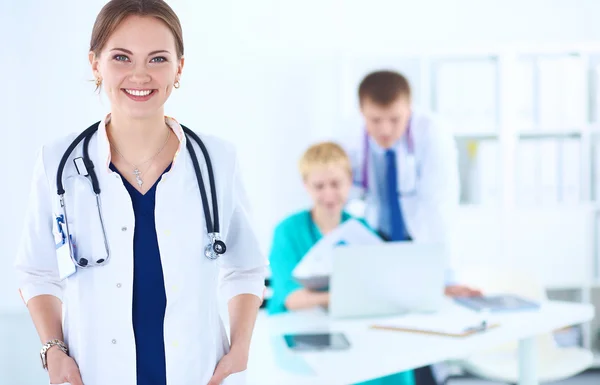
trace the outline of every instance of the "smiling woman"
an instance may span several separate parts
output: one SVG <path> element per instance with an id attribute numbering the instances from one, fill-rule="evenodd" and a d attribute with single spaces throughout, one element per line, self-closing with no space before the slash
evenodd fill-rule
<path id="1" fill-rule="evenodd" d="M 158 8 L 152 13 L 147 6 L 145 14 L 126 13 L 126 9 L 118 8 L 118 4 L 110 4 L 100 15 L 92 33 L 89 58 L 98 86 L 103 85 L 112 105 L 113 114 L 118 110 L 136 117 L 143 117 L 165 103 L 174 87 L 178 86 L 184 62 L 183 51 L 182 29 L 175 15 L 170 8 Z M 128 103 L 129 100 L 136 102 L 146 102 L 152 100 L 152 103 Z"/>
<path id="2" fill-rule="evenodd" d="M 239 171 L 239 164 L 233 147 L 220 139 L 192 132 L 164 114 L 164 104 L 179 83 L 184 65 L 182 31 L 177 14 L 162 0 L 110 0 L 101 11 L 93 28 L 89 57 L 97 88 L 105 92 L 110 102 L 111 112 L 82 135 L 70 135 L 43 147 L 36 166 L 23 239 L 17 259 L 21 292 L 43 344 L 40 357 L 52 384 L 93 385 L 118 384 L 126 385 L 205 384 L 243 385 L 252 331 L 263 292 L 267 261 L 260 252 Z M 229 307 L 230 341 L 220 317 L 218 297 L 227 299 Z M 203 152 L 203 163 L 194 154 Z M 206 187 L 202 175 L 209 175 Z"/>

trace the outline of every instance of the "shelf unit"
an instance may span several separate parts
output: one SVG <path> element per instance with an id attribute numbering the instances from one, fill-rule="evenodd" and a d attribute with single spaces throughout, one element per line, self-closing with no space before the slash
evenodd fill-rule
<path id="1" fill-rule="evenodd" d="M 572 292 L 578 293 L 573 300 L 592 303 L 600 309 L 600 224 L 600 69 L 600 44 L 582 44 L 568 45 L 518 45 L 480 48 L 474 47 L 458 50 L 410 52 L 383 57 L 342 57 L 340 72 L 343 98 L 351 98 L 342 102 L 341 114 L 344 120 L 357 118 L 354 107 L 359 103 L 354 91 L 363 75 L 373 70 L 387 68 L 397 70 L 407 76 L 413 88 L 413 102 L 420 109 L 432 112 L 452 130 L 457 143 L 461 176 L 461 209 L 471 214 L 480 210 L 482 217 L 491 210 L 500 212 L 501 221 L 509 222 L 523 210 L 538 210 L 541 220 L 546 217 L 545 210 L 568 213 L 569 208 L 594 218 L 589 227 L 590 237 L 579 237 L 581 255 L 562 254 L 562 268 L 557 268 L 556 274 L 564 274 L 567 263 L 582 264 L 587 274 L 579 279 L 547 279 L 549 297 Z M 600 352 L 600 310 L 597 317 L 582 327 L 582 345 Z M 529 149 L 536 151 L 537 172 L 525 169 Z M 475 192 L 474 175 L 491 185 Z M 565 251 L 570 235 L 571 226 L 566 222 L 562 241 Z M 537 192 L 527 199 L 526 188 L 535 179 Z M 557 193 L 543 178 L 557 178 Z M 557 237 L 554 230 L 554 236 L 545 247 L 549 249 Z M 554 172 L 547 163 L 555 157 Z M 596 367 L 600 368 L 600 355 L 596 354 Z M 523 177 L 525 171 L 531 172 L 531 178 Z M 577 223 L 577 215 L 570 215 L 571 220 Z M 515 232 L 505 225 L 502 231 Z M 482 148 L 489 156 L 484 160 Z"/>
<path id="2" fill-rule="evenodd" d="M 495 82 L 488 82 L 495 86 L 495 94 L 483 98 L 495 102 L 496 113 L 488 115 L 494 124 L 485 125 L 485 132 L 478 135 L 454 134 L 460 150 L 463 142 L 461 157 L 461 177 L 466 171 L 464 158 L 469 157 L 469 146 L 496 146 L 497 175 L 504 185 L 497 189 L 498 199 L 490 203 L 508 210 L 521 210 L 524 206 L 545 207 L 564 205 L 591 204 L 590 209 L 598 216 L 596 185 L 594 150 L 600 141 L 600 131 L 596 123 L 598 113 L 594 104 L 597 80 L 596 68 L 599 63 L 593 50 L 566 50 L 532 51 L 525 48 L 512 51 L 506 51 L 480 59 L 495 64 Z M 580 261 L 591 267 L 593 272 L 588 279 L 567 284 L 549 284 L 548 295 L 552 298 L 571 293 L 575 293 L 574 301 L 590 302 L 600 308 L 600 290 L 596 284 L 600 282 L 598 274 L 598 238 L 597 231 L 589 248 L 593 251 L 587 256 L 580 256 Z M 580 80 L 578 85 L 570 90 L 542 83 L 544 70 L 565 62 L 565 68 L 574 71 L 561 76 Z M 580 332 L 580 344 L 595 351 L 600 351 L 600 323 L 597 318 L 588 324 L 573 327 Z M 539 177 L 533 173 L 528 174 L 530 178 L 523 178 L 524 159 L 537 151 L 538 163 L 537 173 L 554 174 L 554 192 L 538 181 L 545 176 Z M 568 202 L 565 185 L 561 185 L 563 195 L 557 192 L 559 182 L 564 183 L 571 175 L 578 175 L 571 190 L 576 197 Z M 536 199 L 522 201 L 525 189 L 532 186 L 531 179 L 538 177 Z M 551 93 L 560 90 L 568 94 L 576 101 L 569 105 L 567 100 Z M 529 82 L 522 82 L 522 65 L 531 70 Z M 463 188 L 469 188 L 470 178 L 462 176 Z M 462 195 L 463 204 L 470 204 L 468 195 Z M 600 355 L 596 355 L 595 367 L 600 367 Z M 560 74 L 555 72 L 554 81 L 560 83 Z M 431 109 L 443 115 L 444 111 L 437 110 L 434 103 Z M 563 152 L 566 142 L 571 153 Z M 550 199 L 544 200 L 543 193 L 549 193 Z M 568 229 L 564 230 L 565 239 L 569 237 Z M 489 132 L 489 126 L 495 126 L 495 131 Z M 577 257 L 573 263 L 578 263 Z"/>
<path id="3" fill-rule="evenodd" d="M 594 361 L 592 365 L 593 368 L 600 368 L 600 350 L 595 350 L 594 353 Z"/>

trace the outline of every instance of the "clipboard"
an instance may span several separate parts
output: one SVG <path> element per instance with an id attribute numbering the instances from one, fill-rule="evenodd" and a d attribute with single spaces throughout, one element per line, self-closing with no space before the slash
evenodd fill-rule
<path id="1" fill-rule="evenodd" d="M 500 324 L 489 322 L 486 320 L 473 320 L 472 317 L 464 318 L 456 317 L 447 319 L 444 315 L 421 315 L 417 314 L 398 318 L 370 326 L 371 329 L 404 332 L 415 333 L 448 337 L 462 338 L 481 333 L 483 333 L 500 326 Z"/>
<path id="2" fill-rule="evenodd" d="M 489 330 L 501 326 L 498 324 L 492 324 L 483 328 L 475 327 L 468 328 L 458 333 L 445 332 L 439 331 L 422 329 L 397 327 L 380 325 L 372 325 L 371 328 L 372 329 L 394 331 L 416 333 L 429 335 L 433 335 L 458 338 L 467 337 L 475 334 L 482 333 Z"/>

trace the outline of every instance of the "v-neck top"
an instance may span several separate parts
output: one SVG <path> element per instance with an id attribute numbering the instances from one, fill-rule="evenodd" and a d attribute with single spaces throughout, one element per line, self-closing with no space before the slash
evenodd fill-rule
<path id="1" fill-rule="evenodd" d="M 313 220 L 309 210 L 305 210 L 289 216 L 276 227 L 270 256 L 272 274 L 271 278 L 273 293 L 267 304 L 269 314 L 288 312 L 284 302 L 289 294 L 303 287 L 298 282 L 294 280 L 292 274 L 294 269 L 304 256 L 323 236 L 320 230 Z M 409 370 L 353 385 L 415 385 L 413 372 Z M 341 224 L 353 218 L 350 214 L 342 211 Z M 376 233 L 362 218 L 355 218 L 370 230 Z"/>
<path id="2" fill-rule="evenodd" d="M 137 385 L 166 385 L 166 366 L 164 336 L 164 320 L 167 301 L 160 253 L 158 243 L 155 219 L 155 206 L 157 186 L 161 179 L 162 174 L 151 188 L 144 194 L 140 192 L 128 181 L 122 177 L 123 183 L 131 198 L 135 219 L 135 226 L 133 242 L 134 269 L 132 318 L 136 347 L 136 363 Z M 111 162 L 110 169 L 122 175 Z M 171 168 L 170 164 L 163 174 Z"/>
<path id="3" fill-rule="evenodd" d="M 284 220 L 276 227 L 270 254 L 272 296 L 267 303 L 268 313 L 273 314 L 286 312 L 285 301 L 289 294 L 303 287 L 292 277 L 293 270 L 305 255 L 323 236 L 320 230 L 312 218 L 310 210 L 304 210 L 290 216 Z M 349 214 L 342 211 L 341 224 L 353 217 Z M 369 227 L 363 219 L 358 219 L 364 226 Z"/>

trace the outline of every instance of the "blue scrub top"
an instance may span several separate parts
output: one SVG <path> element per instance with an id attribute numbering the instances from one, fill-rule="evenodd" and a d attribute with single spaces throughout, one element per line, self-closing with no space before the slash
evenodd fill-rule
<path id="1" fill-rule="evenodd" d="M 293 270 L 303 257 L 323 236 L 313 220 L 309 209 L 294 214 L 285 219 L 276 227 L 270 257 L 272 297 L 267 302 L 268 314 L 276 314 L 289 311 L 285 306 L 285 301 L 288 295 L 303 287 L 292 277 Z M 412 371 L 406 371 L 354 385 L 415 385 L 415 379 Z M 352 218 L 348 213 L 343 211 L 341 221 L 342 223 Z M 364 225 L 370 229 L 367 223 L 362 219 L 357 219 Z"/>
<path id="2" fill-rule="evenodd" d="M 145 194 L 141 193 L 124 178 L 121 179 L 131 198 L 135 219 L 135 225 L 133 245 L 134 266 L 132 319 L 136 345 L 137 385 L 166 385 L 166 365 L 163 327 L 167 300 L 155 223 L 155 207 L 156 187 L 162 176 L 158 180 Z M 120 174 L 111 162 L 110 169 Z M 170 165 L 163 173 L 169 171 Z"/>

